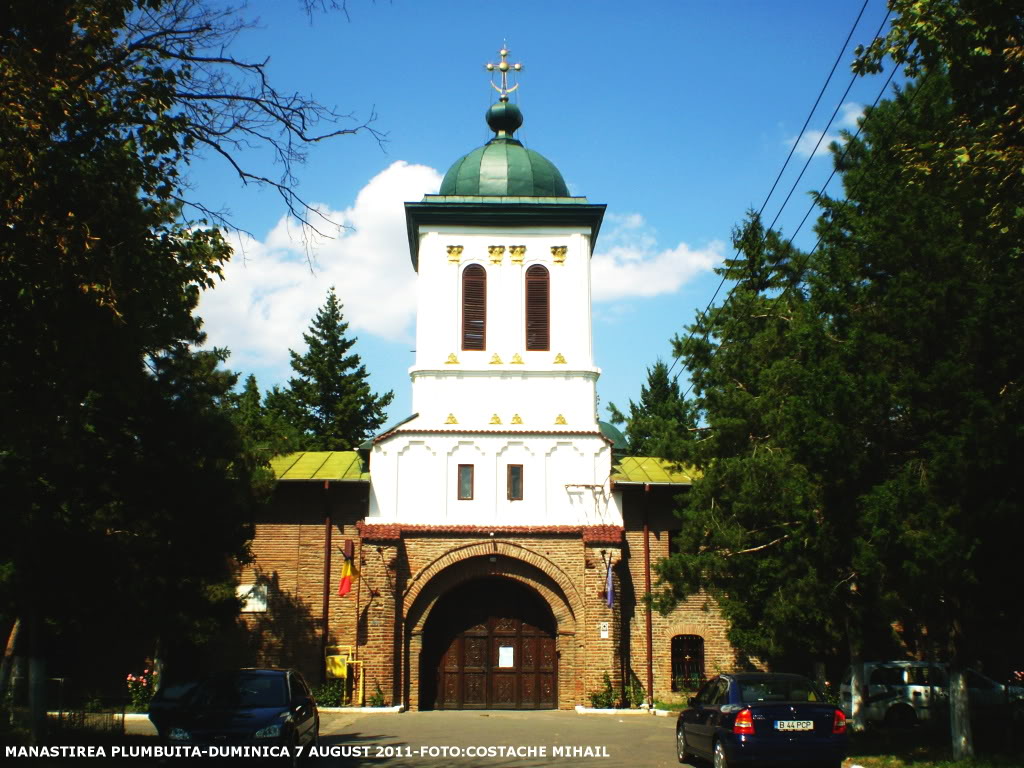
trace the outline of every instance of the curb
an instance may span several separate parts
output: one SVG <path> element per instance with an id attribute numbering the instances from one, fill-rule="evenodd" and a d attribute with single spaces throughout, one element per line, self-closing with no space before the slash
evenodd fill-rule
<path id="1" fill-rule="evenodd" d="M 636 709 L 609 709 L 593 708 L 577 705 L 574 710 L 579 714 L 616 715 L 651 715 L 659 717 L 668 717 L 676 713 L 673 710 L 640 708 Z"/>
<path id="2" fill-rule="evenodd" d="M 620 709 L 608 708 L 610 709 L 586 707 L 581 705 L 576 705 L 575 710 L 578 714 L 585 715 L 650 715 L 655 713 L 655 711 L 644 709 L 628 709 L 624 708 Z"/>
<path id="3" fill-rule="evenodd" d="M 403 704 L 390 707 L 318 707 L 319 713 L 348 713 L 387 714 L 404 712 L 405 708 Z"/>

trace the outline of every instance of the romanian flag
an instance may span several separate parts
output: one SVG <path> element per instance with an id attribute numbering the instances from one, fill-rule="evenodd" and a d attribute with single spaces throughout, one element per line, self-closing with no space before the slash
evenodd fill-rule
<path id="1" fill-rule="evenodd" d="M 343 561 L 341 572 L 341 578 L 337 593 L 340 596 L 345 596 L 350 592 L 354 581 L 358 578 L 358 572 L 354 565 L 354 559 L 345 557 Z"/>

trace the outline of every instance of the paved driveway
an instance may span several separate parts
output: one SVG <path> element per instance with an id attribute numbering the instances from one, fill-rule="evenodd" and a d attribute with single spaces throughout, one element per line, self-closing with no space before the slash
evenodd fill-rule
<path id="1" fill-rule="evenodd" d="M 325 714 L 322 719 L 321 749 L 328 753 L 313 764 L 358 768 L 443 768 L 449 766 L 480 766 L 488 768 L 582 768 L 666 768 L 679 765 L 674 752 L 674 718 L 637 715 L 580 715 L 574 712 L 462 711 L 391 714 L 345 715 Z"/>
<path id="2" fill-rule="evenodd" d="M 674 718 L 643 715 L 581 715 L 571 711 L 522 712 L 518 711 L 459 711 L 389 714 L 321 713 L 321 756 L 305 764 L 322 768 L 438 768 L 473 766 L 489 768 L 665 768 L 678 765 L 674 750 Z M 148 721 L 137 720 L 127 723 L 128 733 L 156 737 Z"/>

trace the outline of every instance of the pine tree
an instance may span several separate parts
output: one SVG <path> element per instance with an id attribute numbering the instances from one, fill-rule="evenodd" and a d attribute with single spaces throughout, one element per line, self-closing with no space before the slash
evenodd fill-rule
<path id="1" fill-rule="evenodd" d="M 274 456 L 296 450 L 299 443 L 299 435 L 296 429 L 276 411 L 266 407 L 261 397 L 256 377 L 251 374 L 247 377 L 242 391 L 232 398 L 232 416 L 250 451 L 264 463 Z"/>
<path id="2" fill-rule="evenodd" d="M 671 376 L 667 364 L 660 359 L 647 369 L 648 377 L 646 385 L 642 386 L 639 403 L 629 402 L 629 416 L 624 415 L 612 402 L 608 407 L 613 423 L 626 425 L 626 436 L 629 454 L 662 457 L 679 454 L 679 449 L 674 445 L 677 441 L 692 439 L 695 424 L 692 408 L 683 398 L 677 380 Z"/>
<path id="3" fill-rule="evenodd" d="M 704 471 L 682 506 L 684 548 L 659 567 L 674 597 L 704 587 L 718 598 L 740 648 L 780 660 L 844 651 L 879 656 L 911 648 L 920 655 L 948 659 L 957 667 L 980 658 L 998 668 L 1020 659 L 1021 614 L 990 587 L 1015 579 L 1015 540 L 1003 534 L 1014 527 L 1020 506 L 1021 394 L 1024 348 L 1015 313 L 1023 287 L 1021 261 L 986 220 L 987 201 L 973 189 L 937 174 L 922 182 L 905 164 L 913 146 L 926 148 L 945 138 L 953 108 L 948 79 L 935 72 L 868 112 L 863 132 L 836 161 L 843 174 L 843 197 L 819 196 L 821 248 L 800 255 L 752 217 L 734 238 L 740 256 L 725 267 L 734 284 L 729 300 L 676 345 L 691 371 L 699 416 L 708 429 L 700 441 L 682 444 L 680 457 Z M 970 752 L 965 716 L 954 729 L 960 750 Z M 902 626 L 902 650 L 893 646 L 892 625 Z"/>
<path id="4" fill-rule="evenodd" d="M 345 337 L 349 324 L 343 320 L 342 307 L 332 286 L 325 303 L 318 311 L 307 334 L 302 335 L 308 350 L 302 355 L 290 349 L 291 366 L 297 375 L 291 378 L 286 389 L 275 388 L 268 393 L 266 404 L 269 409 L 298 430 L 298 450 L 326 451 L 353 450 L 383 425 L 386 417 L 385 410 L 393 398 L 393 392 L 377 395 L 371 392 L 367 372 L 358 355 L 350 351 L 358 339 Z"/>

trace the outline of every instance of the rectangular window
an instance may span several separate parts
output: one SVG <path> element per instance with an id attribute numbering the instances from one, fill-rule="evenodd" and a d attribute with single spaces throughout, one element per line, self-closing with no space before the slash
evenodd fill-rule
<path id="1" fill-rule="evenodd" d="M 510 500 L 523 500 L 523 465 L 508 465 L 507 488 L 507 498 Z"/>
<path id="2" fill-rule="evenodd" d="M 480 264 L 471 264 L 463 271 L 462 279 L 462 350 L 486 350 L 486 328 L 487 300 L 486 271 Z"/>
<path id="3" fill-rule="evenodd" d="M 474 465 L 460 464 L 458 467 L 458 500 L 473 500 L 474 471 Z"/>
<path id="4" fill-rule="evenodd" d="M 241 613 L 265 613 L 268 609 L 268 590 L 266 584 L 243 584 L 236 586 L 236 597 L 242 601 Z"/>
<path id="5" fill-rule="evenodd" d="M 672 671 L 671 690 L 676 692 L 698 690 L 704 682 L 704 641 L 701 636 L 693 635 L 676 635 L 671 640 L 671 667 Z"/>
<path id="6" fill-rule="evenodd" d="M 526 302 L 525 312 L 526 316 L 526 350 L 533 350 L 547 351 L 550 347 L 550 281 L 547 269 L 539 265 L 534 265 L 527 270 L 525 286 Z"/>

